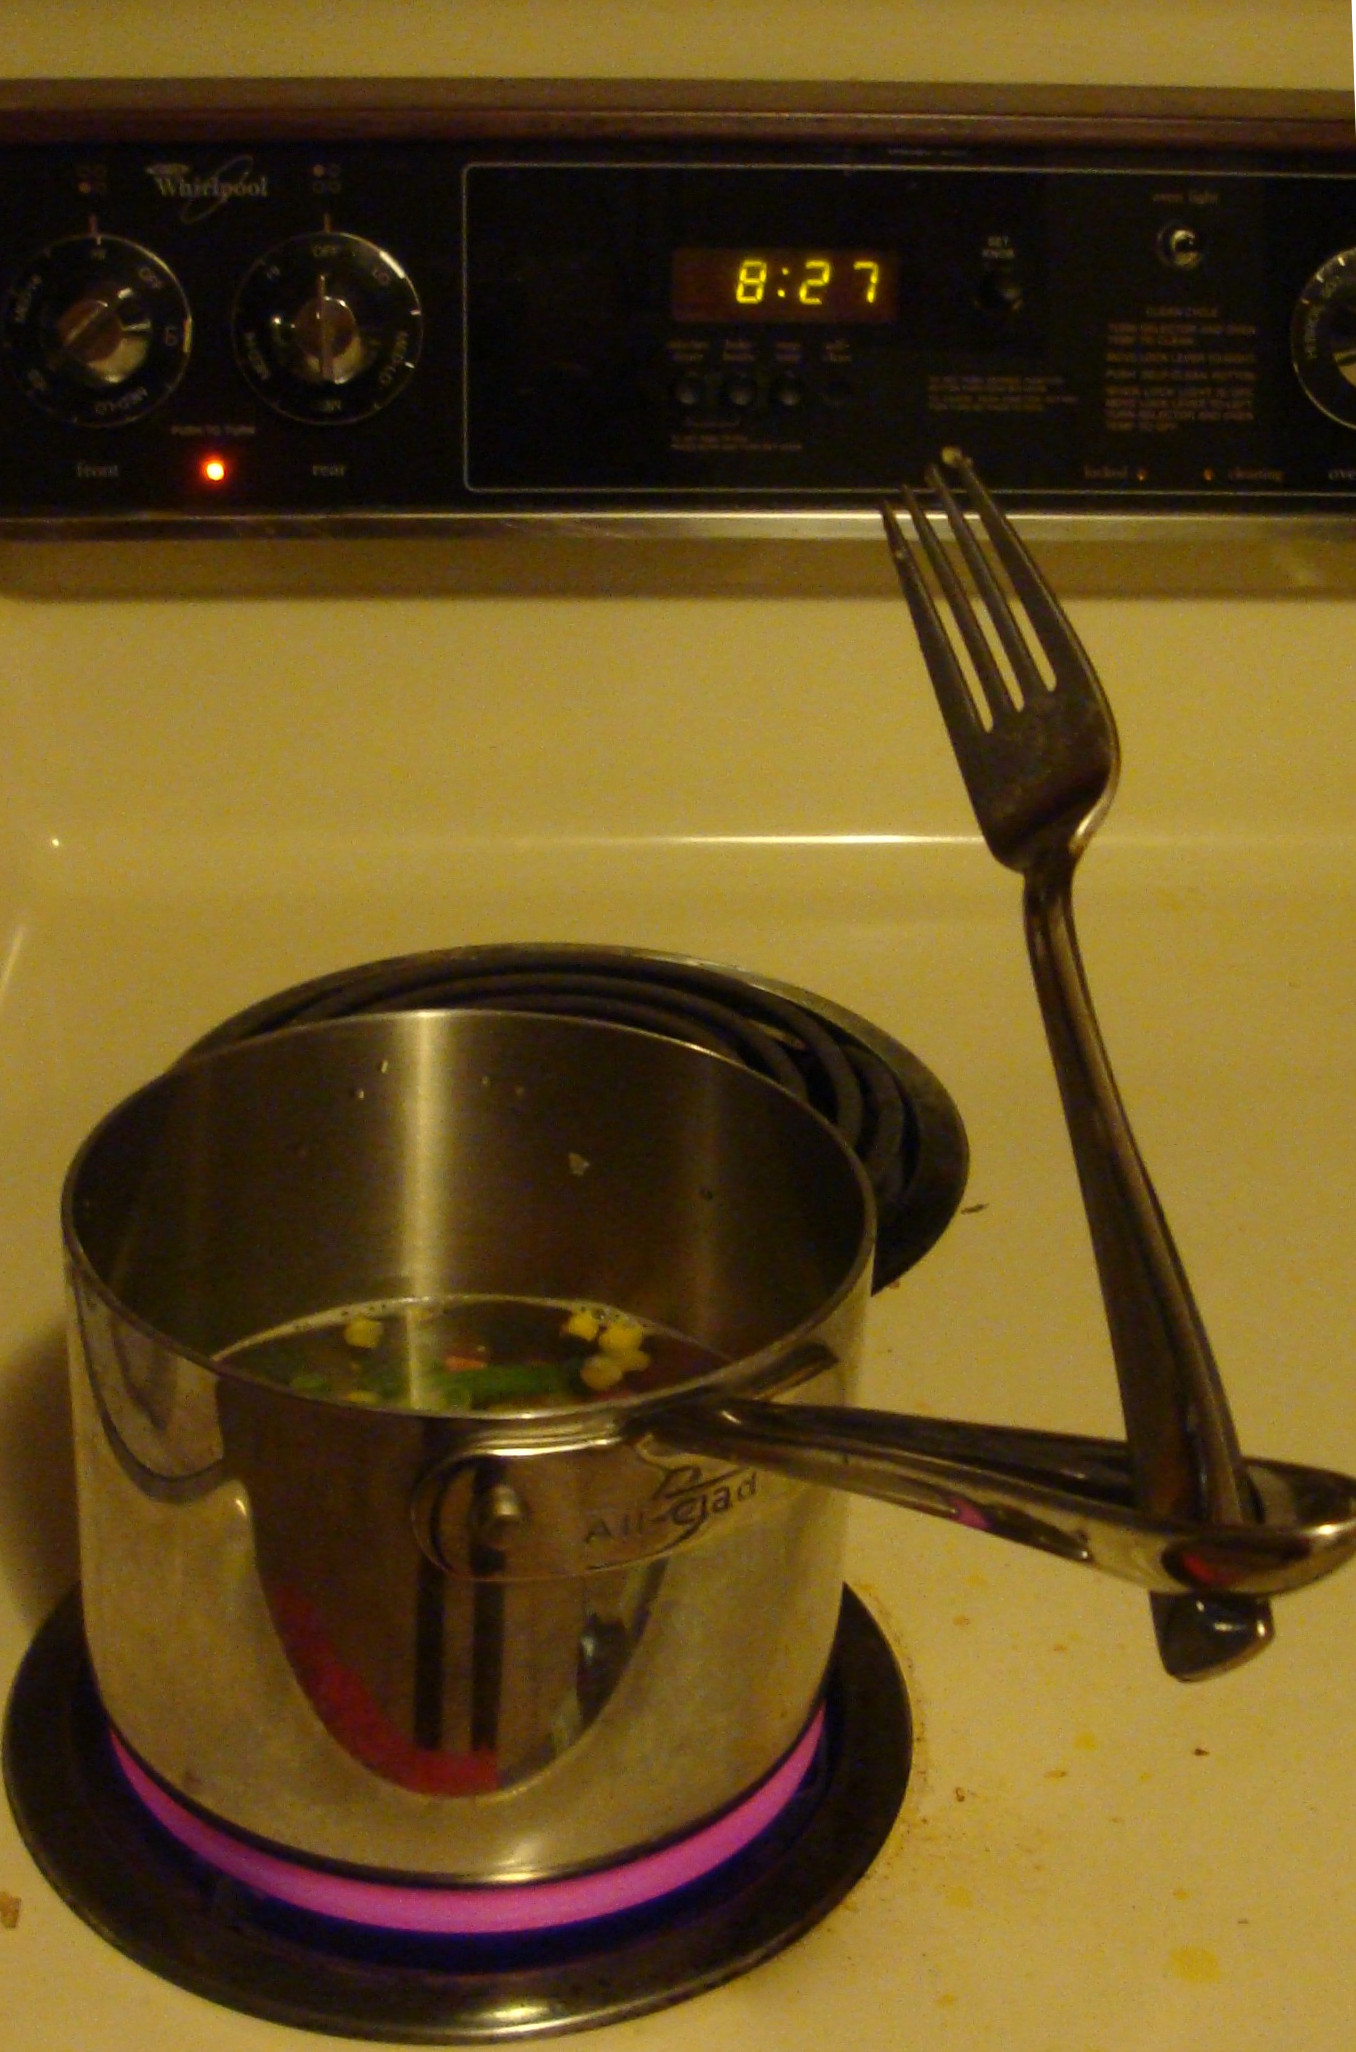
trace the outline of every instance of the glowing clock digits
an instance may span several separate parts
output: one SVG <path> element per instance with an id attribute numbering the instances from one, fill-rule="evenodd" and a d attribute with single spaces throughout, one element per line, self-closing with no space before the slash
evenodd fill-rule
<path id="1" fill-rule="evenodd" d="M 749 257 L 740 262 L 735 293 L 736 301 L 741 304 L 752 305 L 760 304 L 764 298 L 769 269 L 767 261 L 754 257 Z"/>
<path id="2" fill-rule="evenodd" d="M 705 325 L 888 325 L 898 320 L 900 260 L 897 251 L 845 246 L 751 248 L 729 245 L 679 247 L 671 252 L 670 311 L 675 322 Z"/>

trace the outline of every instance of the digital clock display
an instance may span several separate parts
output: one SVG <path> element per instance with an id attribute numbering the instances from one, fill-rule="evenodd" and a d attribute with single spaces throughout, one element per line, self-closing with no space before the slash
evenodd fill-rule
<path id="1" fill-rule="evenodd" d="M 673 254 L 671 311 L 674 321 L 688 323 L 761 323 L 886 324 L 896 320 L 898 300 L 898 260 L 895 252 L 866 249 L 818 248 L 747 248 L 679 248 Z"/>

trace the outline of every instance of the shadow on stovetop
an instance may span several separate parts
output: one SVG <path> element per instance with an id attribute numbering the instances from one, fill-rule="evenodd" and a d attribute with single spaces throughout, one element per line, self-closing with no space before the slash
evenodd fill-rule
<path id="1" fill-rule="evenodd" d="M 57 1324 L 33 1339 L 6 1362 L 0 1376 L 0 1577 L 12 1588 L 17 1609 L 35 1629 L 78 1575 L 78 1540 L 72 1433 L 63 1329 Z"/>

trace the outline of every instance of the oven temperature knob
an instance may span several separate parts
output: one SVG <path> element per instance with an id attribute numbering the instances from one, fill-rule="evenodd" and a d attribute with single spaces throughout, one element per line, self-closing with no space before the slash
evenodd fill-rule
<path id="1" fill-rule="evenodd" d="M 18 278 L 7 295 L 2 324 L 4 352 L 27 397 L 35 405 L 71 425 L 103 427 L 120 425 L 141 419 L 175 390 L 187 364 L 192 338 L 191 312 L 176 277 L 156 255 L 131 241 L 95 233 L 52 243 Z"/>
<path id="2" fill-rule="evenodd" d="M 1292 360 L 1301 385 L 1310 399 L 1327 415 L 1345 425 L 1356 427 L 1356 249 L 1348 249 L 1331 257 L 1308 280 L 1295 307 L 1291 329 Z"/>
<path id="3" fill-rule="evenodd" d="M 326 233 L 293 237 L 262 256 L 248 272 L 237 295 L 233 323 L 236 356 L 246 380 L 267 403 L 286 417 L 319 424 L 345 424 L 368 417 L 389 403 L 404 386 L 419 360 L 422 312 L 415 289 L 400 265 L 377 245 L 351 234 Z"/>

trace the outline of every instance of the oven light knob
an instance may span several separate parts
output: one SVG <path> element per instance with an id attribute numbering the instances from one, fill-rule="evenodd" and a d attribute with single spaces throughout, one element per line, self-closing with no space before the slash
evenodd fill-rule
<path id="1" fill-rule="evenodd" d="M 1291 357 L 1299 380 L 1310 400 L 1330 417 L 1347 426 L 1356 427 L 1356 248 L 1335 254 L 1317 270 L 1307 282 L 1296 305 L 1291 326 Z"/>
<path id="2" fill-rule="evenodd" d="M 3 352 L 31 403 L 73 426 L 116 426 L 142 418 L 172 392 L 186 368 L 193 332 L 188 304 L 174 274 L 153 253 L 130 241 L 96 233 L 51 244 L 17 279 L 7 295 L 2 320 Z"/>
<path id="3" fill-rule="evenodd" d="M 290 238 L 261 257 L 246 274 L 237 295 L 232 324 L 237 361 L 246 380 L 271 407 L 287 417 L 313 423 L 342 425 L 366 418 L 388 404 L 404 386 L 419 361 L 422 311 L 412 282 L 393 257 L 363 237 L 327 232 Z"/>

